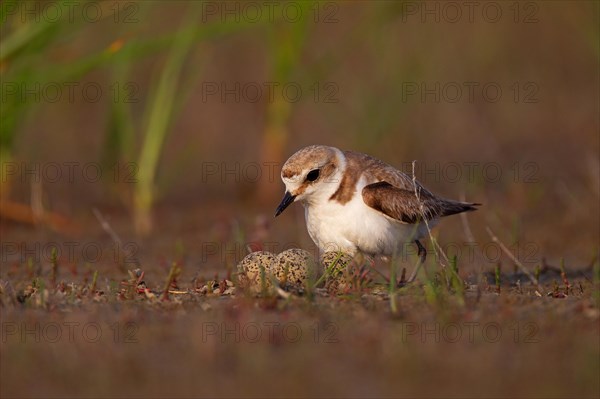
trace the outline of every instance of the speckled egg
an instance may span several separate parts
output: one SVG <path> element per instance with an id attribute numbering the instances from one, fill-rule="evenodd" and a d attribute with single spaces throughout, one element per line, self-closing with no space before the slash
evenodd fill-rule
<path id="1" fill-rule="evenodd" d="M 260 292 L 263 287 L 263 279 L 261 276 L 261 269 L 264 270 L 264 288 L 272 288 L 271 277 L 274 273 L 274 268 L 277 258 L 274 254 L 264 251 L 258 251 L 248 254 L 238 265 L 239 279 L 242 286 L 250 288 L 253 292 Z"/>
<path id="2" fill-rule="evenodd" d="M 327 251 L 321 255 L 320 260 L 325 272 L 331 267 L 332 267 L 325 280 L 325 287 L 329 293 L 336 294 L 345 290 L 349 285 L 346 279 L 346 270 L 348 265 L 353 261 L 354 257 L 350 254 L 337 251 Z"/>
<path id="3" fill-rule="evenodd" d="M 314 259 L 308 251 L 302 249 L 294 248 L 280 253 L 277 257 L 274 268 L 274 273 L 283 288 L 302 289 L 306 281 L 309 277 L 312 269 L 314 271 Z"/>

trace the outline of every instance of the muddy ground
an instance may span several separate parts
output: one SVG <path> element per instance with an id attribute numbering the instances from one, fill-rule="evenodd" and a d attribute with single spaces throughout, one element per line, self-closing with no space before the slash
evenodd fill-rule
<path id="1" fill-rule="evenodd" d="M 394 290 L 394 299 L 390 299 L 388 263 L 378 261 L 368 273 L 372 280 L 357 284 L 342 292 L 332 293 L 320 287 L 300 295 L 271 292 L 256 296 L 238 286 L 236 269 L 212 259 L 204 263 L 193 244 L 188 250 L 177 240 L 164 238 L 144 241 L 135 257 L 110 258 L 111 238 L 90 219 L 89 238 L 96 238 L 107 259 L 85 263 L 63 250 L 56 258 L 41 256 L 38 263 L 28 259 L 23 245 L 9 260 L 6 254 L 0 276 L 2 397 L 219 397 L 597 397 L 600 391 L 599 306 L 598 265 L 546 265 L 535 274 L 541 285 L 537 286 L 506 260 L 500 271 L 493 264 L 459 263 L 460 286 L 447 286 L 434 255 L 416 283 Z M 13 237 L 31 233 L 30 228 L 4 224 Z M 36 232 L 45 244 L 59 241 L 51 232 Z M 411 255 L 398 266 L 410 268 L 417 256 Z M 169 274 L 174 265 L 181 273 L 169 284 Z"/>

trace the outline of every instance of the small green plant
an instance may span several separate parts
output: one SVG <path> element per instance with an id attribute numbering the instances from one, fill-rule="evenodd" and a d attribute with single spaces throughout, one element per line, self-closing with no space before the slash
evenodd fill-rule
<path id="1" fill-rule="evenodd" d="M 46 283 L 44 279 L 40 277 L 36 277 L 33 282 L 32 284 L 32 288 L 34 288 L 34 292 L 38 295 L 39 299 L 39 305 L 43 308 L 45 307 L 46 303 L 45 299 Z"/>
<path id="2" fill-rule="evenodd" d="M 169 291 L 171 287 L 175 284 L 177 279 L 181 273 L 181 268 L 177 262 L 173 262 L 168 275 L 163 291 L 162 296 L 162 300 L 169 300 Z M 134 289 L 136 288 L 138 287 L 134 287 Z"/>
<path id="3" fill-rule="evenodd" d="M 27 260 L 27 269 L 28 277 L 32 279 L 34 278 L 36 274 L 34 268 L 35 267 L 34 263 L 34 259 L 32 257 L 28 257 Z"/>
<path id="4" fill-rule="evenodd" d="M 94 294 L 96 290 L 98 274 L 98 270 L 95 270 L 93 276 L 89 294 L 92 295 Z"/>
<path id="5" fill-rule="evenodd" d="M 552 296 L 556 298 L 561 297 L 560 293 L 560 289 L 559 285 L 556 280 L 553 280 L 553 285 Z"/>
<path id="6" fill-rule="evenodd" d="M 568 295 L 572 289 L 571 290 L 571 285 L 567 277 L 567 275 L 565 269 L 565 265 L 564 258 L 561 258 L 560 265 L 560 269 L 561 277 L 562 281 L 565 286 L 565 294 Z"/>
<path id="7" fill-rule="evenodd" d="M 600 261 L 596 260 L 595 264 L 593 268 L 593 297 L 597 308 L 600 308 Z"/>
<path id="8" fill-rule="evenodd" d="M 465 286 L 463 281 L 460 277 L 458 271 L 458 259 L 455 254 L 450 260 L 450 287 L 453 291 L 458 299 L 459 303 L 464 306 L 464 290 Z"/>
<path id="9" fill-rule="evenodd" d="M 398 312 L 398 309 L 396 301 L 397 287 L 396 268 L 396 264 L 393 258 L 390 262 L 390 273 L 389 286 L 388 291 L 389 289 L 389 296 L 390 310 L 395 316 Z"/>
<path id="10" fill-rule="evenodd" d="M 267 281 L 266 270 L 264 266 L 265 265 L 259 264 L 260 276 L 261 289 L 261 293 L 264 297 L 268 294 L 267 287 Z"/>
<path id="11" fill-rule="evenodd" d="M 536 265 L 534 271 L 534 275 L 535 281 L 539 284 L 541 272 L 541 267 L 538 263 L 538 265 Z"/>
<path id="12" fill-rule="evenodd" d="M 56 247 L 52 247 L 51 254 L 51 260 L 50 258 L 51 264 L 51 281 L 52 285 L 55 285 L 56 283 L 58 271 L 58 254 L 57 249 Z"/>
<path id="13" fill-rule="evenodd" d="M 499 295 L 501 292 L 501 269 L 500 264 L 497 264 L 495 268 L 495 281 L 496 291 Z"/>
<path id="14" fill-rule="evenodd" d="M 423 288 L 426 302 L 433 308 L 437 309 L 443 306 L 444 302 L 439 281 L 440 276 L 437 272 L 433 278 L 426 278 L 425 284 Z"/>
<path id="15" fill-rule="evenodd" d="M 335 272 L 337 266 L 343 254 L 342 252 L 339 252 L 337 256 L 331 264 L 325 268 L 324 272 L 312 285 L 313 289 L 317 287 L 324 282 L 327 278 L 332 277 L 337 277 L 338 273 Z"/>

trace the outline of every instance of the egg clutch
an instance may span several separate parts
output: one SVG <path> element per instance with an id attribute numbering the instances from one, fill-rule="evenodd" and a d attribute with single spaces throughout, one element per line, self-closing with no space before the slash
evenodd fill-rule
<path id="1" fill-rule="evenodd" d="M 341 293 L 350 288 L 349 271 L 354 264 L 354 258 L 348 254 L 333 251 L 325 252 L 320 258 L 319 265 L 309 252 L 303 249 L 293 248 L 277 254 L 265 251 L 259 251 L 248 254 L 237 266 L 240 287 L 247 289 L 251 294 L 262 294 L 272 292 L 277 288 L 297 294 L 302 294 L 308 289 L 310 284 L 316 287 L 323 282 L 327 292 L 334 294 Z"/>

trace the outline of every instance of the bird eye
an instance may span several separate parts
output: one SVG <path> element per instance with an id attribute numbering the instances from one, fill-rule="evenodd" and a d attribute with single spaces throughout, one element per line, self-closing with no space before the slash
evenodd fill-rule
<path id="1" fill-rule="evenodd" d="M 318 169 L 313 169 L 315 170 L 311 170 L 307 175 L 306 180 L 312 182 L 318 179 L 319 178 L 320 170 Z"/>

